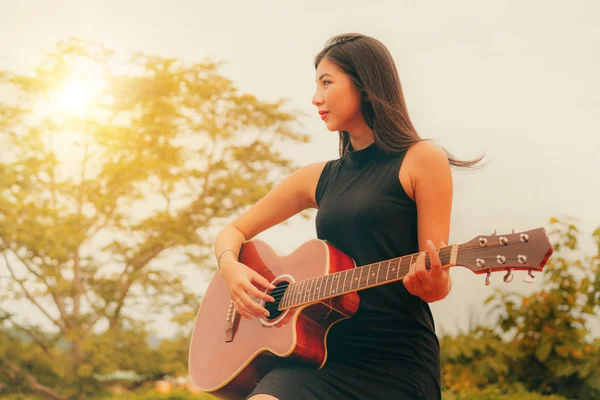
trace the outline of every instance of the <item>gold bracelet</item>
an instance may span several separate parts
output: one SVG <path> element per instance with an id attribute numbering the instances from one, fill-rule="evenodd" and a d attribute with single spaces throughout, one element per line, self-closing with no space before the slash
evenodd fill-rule
<path id="1" fill-rule="evenodd" d="M 234 249 L 228 248 L 224 250 L 219 254 L 219 255 L 217 259 L 218 268 L 220 269 L 220 259 L 223 254 L 228 251 L 229 251 L 233 252 L 236 256 L 237 259 L 238 255 L 237 253 Z"/>

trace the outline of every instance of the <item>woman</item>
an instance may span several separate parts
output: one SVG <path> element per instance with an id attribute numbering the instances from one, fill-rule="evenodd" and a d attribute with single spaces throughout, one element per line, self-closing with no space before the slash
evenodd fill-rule
<path id="1" fill-rule="evenodd" d="M 274 300 L 257 288 L 275 288 L 268 281 L 236 260 L 242 242 L 308 208 L 317 208 L 316 226 L 318 238 L 329 241 L 361 265 L 423 251 L 402 281 L 360 291 L 360 306 L 355 315 L 334 325 L 327 336 L 328 358 L 322 370 L 310 368 L 287 361 L 264 377 L 249 397 L 253 400 L 296 399 L 441 399 L 439 345 L 428 303 L 442 299 L 449 293 L 452 283 L 447 269 L 442 269 L 435 248 L 448 241 L 452 198 L 452 182 L 450 165 L 468 167 L 480 161 L 459 161 L 437 146 L 420 138 L 409 119 L 396 67 L 386 47 L 375 39 L 359 34 L 345 34 L 330 39 L 315 60 L 317 88 L 312 101 L 330 131 L 339 131 L 340 159 L 311 164 L 297 170 L 276 186 L 262 199 L 218 234 L 214 246 L 221 273 L 228 286 L 237 312 L 249 319 L 269 314 L 267 310 L 252 300 L 250 296 L 270 301 Z M 431 270 L 425 268 L 425 250 L 431 258 Z"/>

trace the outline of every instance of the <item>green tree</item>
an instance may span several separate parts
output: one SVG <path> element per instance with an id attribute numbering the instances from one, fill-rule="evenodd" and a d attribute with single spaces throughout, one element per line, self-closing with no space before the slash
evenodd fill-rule
<path id="1" fill-rule="evenodd" d="M 25 75 L 7 71 L 0 72 L 0 183 L 0 251 L 10 280 L 0 280 L 0 316 L 4 325 L 28 334 L 48 370 L 44 374 L 60 377 L 42 386 L 56 393 L 53 398 L 82 396 L 95 389 L 93 375 L 123 366 L 143 369 L 141 363 L 127 362 L 127 356 L 145 357 L 149 353 L 140 340 L 146 337 L 143 321 L 160 312 L 169 312 L 187 330 L 199 304 L 199 288 L 184 280 L 184 273 L 200 268 L 212 268 L 211 243 L 214 228 L 262 197 L 275 181 L 296 167 L 273 146 L 280 141 L 307 142 L 309 135 L 298 133 L 298 113 L 284 111 L 285 101 L 267 102 L 239 91 L 231 81 L 219 74 L 220 64 L 208 61 L 189 65 L 177 59 L 135 54 L 127 58 L 104 46 L 70 38 L 45 55 L 33 74 Z M 27 321 L 7 307 L 7 299 L 28 302 L 45 320 L 43 325 Z M 35 378 L 37 369 L 15 364 L 14 368 Z M 46 390 L 30 383 L 30 390 Z M 50 334 L 41 328 L 51 326 Z"/>

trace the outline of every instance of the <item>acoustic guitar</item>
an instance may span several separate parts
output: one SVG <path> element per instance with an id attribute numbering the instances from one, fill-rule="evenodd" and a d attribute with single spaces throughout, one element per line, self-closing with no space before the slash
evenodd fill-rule
<path id="1" fill-rule="evenodd" d="M 244 319 L 236 312 L 226 284 L 217 270 L 209 285 L 196 317 L 189 353 L 189 371 L 192 384 L 201 390 L 225 399 L 240 399 L 248 395 L 266 373 L 275 367 L 281 358 L 291 357 L 320 369 L 327 360 L 326 336 L 333 324 L 354 314 L 360 305 L 357 291 L 401 280 L 408 273 L 410 265 L 416 261 L 417 253 L 357 267 L 353 259 L 326 241 L 314 239 L 306 242 L 287 256 L 278 255 L 264 240 L 250 240 L 243 243 L 238 260 L 269 280 L 277 288 L 264 291 L 274 298 L 275 302 L 253 299 L 269 311 L 270 317 Z M 514 270 L 527 270 L 526 281 L 533 282 L 533 272 L 542 270 L 554 250 L 543 227 L 532 230 L 502 235 L 479 236 L 463 244 L 437 248 L 443 267 L 462 266 L 477 274 L 486 274 L 486 284 L 490 283 L 491 272 L 506 271 L 504 282 L 511 282 Z M 425 267 L 430 268 L 428 254 Z"/>

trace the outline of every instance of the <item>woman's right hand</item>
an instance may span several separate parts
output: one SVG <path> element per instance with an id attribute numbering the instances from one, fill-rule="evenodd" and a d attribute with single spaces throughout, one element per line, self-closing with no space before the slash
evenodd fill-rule
<path id="1" fill-rule="evenodd" d="M 252 297 L 270 302 L 275 302 L 274 298 L 259 290 L 256 285 L 258 285 L 266 289 L 275 289 L 275 287 L 265 278 L 258 273 L 247 266 L 237 261 L 232 261 L 222 264 L 220 272 L 227 285 L 236 310 L 241 315 L 249 320 L 253 317 L 261 318 L 265 316 L 269 316 L 269 312 L 265 308 L 255 301 Z"/>

